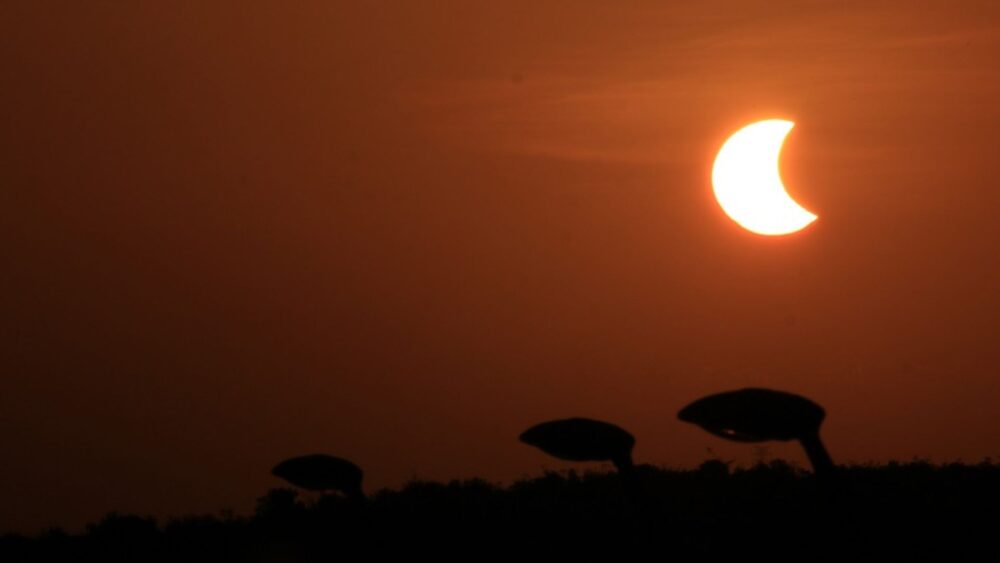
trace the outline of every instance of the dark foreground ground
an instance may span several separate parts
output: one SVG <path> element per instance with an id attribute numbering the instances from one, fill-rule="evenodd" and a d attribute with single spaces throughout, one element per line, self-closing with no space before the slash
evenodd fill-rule
<path id="1" fill-rule="evenodd" d="M 616 474 L 548 474 L 503 488 L 478 480 L 446 483 L 414 482 L 397 491 L 383 489 L 362 504 L 331 495 L 306 504 L 289 489 L 274 489 L 259 499 L 255 514 L 248 517 L 193 516 L 160 523 L 148 518 L 111 514 L 79 536 L 50 531 L 36 537 L 6 536 L 0 539 L 0 561 L 283 561 L 354 561 L 427 557 L 473 561 L 507 559 L 565 559 L 578 555 L 666 561 L 718 560 L 743 561 L 1000 561 L 1000 464 L 936 465 L 920 462 L 843 468 L 835 481 L 826 483 L 778 461 L 731 473 L 720 462 L 707 462 L 699 470 L 679 471 L 643 466 L 636 469 L 638 490 L 631 490 Z"/>

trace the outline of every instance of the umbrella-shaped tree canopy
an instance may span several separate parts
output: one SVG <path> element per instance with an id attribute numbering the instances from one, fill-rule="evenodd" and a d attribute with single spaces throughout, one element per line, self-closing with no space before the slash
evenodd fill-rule
<path id="1" fill-rule="evenodd" d="M 825 417 L 825 410 L 819 405 L 804 397 L 786 392 L 757 388 L 748 388 L 711 395 L 697 400 L 678 411 L 678 419 L 692 423 L 713 434 L 729 440 L 747 442 L 798 440 L 802 445 L 813 467 L 817 474 L 830 474 L 834 469 L 833 462 L 819 437 L 820 427 Z"/>
<path id="2" fill-rule="evenodd" d="M 680 420 L 698 425 L 707 431 L 724 438 L 736 441 L 753 442 L 773 440 L 786 441 L 800 438 L 804 435 L 817 432 L 825 416 L 824 408 L 812 401 L 796 394 L 754 387 L 711 395 L 697 400 L 683 408 L 677 416 Z"/>
<path id="3" fill-rule="evenodd" d="M 323 454 L 312 454 L 290 458 L 283 461 L 272 469 L 272 474 L 285 480 L 295 486 L 310 491 L 325 491 L 334 490 L 339 491 L 349 496 L 363 496 L 362 487 L 363 471 L 355 464 L 345 459 Z"/>
<path id="4" fill-rule="evenodd" d="M 541 423 L 530 428 L 522 433 L 519 438 L 522 442 L 536 447 L 557 458 L 572 461 L 612 461 L 621 470 L 632 466 L 631 454 L 636 440 L 630 433 L 618 426 L 606 422 L 584 418 L 570 418 Z"/>

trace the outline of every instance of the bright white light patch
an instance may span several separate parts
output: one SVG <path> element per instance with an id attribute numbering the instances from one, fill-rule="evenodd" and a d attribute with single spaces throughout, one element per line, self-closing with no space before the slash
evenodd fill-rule
<path id="1" fill-rule="evenodd" d="M 816 220 L 817 216 L 800 206 L 786 191 L 781 180 L 778 165 L 781 148 L 785 138 L 794 125 L 791 121 L 773 119 L 754 123 L 739 130 L 724 143 L 717 156 L 713 166 L 712 179 L 715 197 L 726 214 L 745 229 L 763 235 L 784 235 L 799 231 Z"/>

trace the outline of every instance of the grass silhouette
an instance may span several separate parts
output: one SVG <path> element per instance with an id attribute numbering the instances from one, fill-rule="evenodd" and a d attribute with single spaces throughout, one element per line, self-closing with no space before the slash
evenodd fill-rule
<path id="1" fill-rule="evenodd" d="M 642 465 L 634 467 L 648 501 L 641 511 L 628 501 L 621 479 L 612 472 L 553 472 L 501 486 L 478 479 L 446 482 L 414 481 L 397 490 L 380 489 L 361 504 L 339 495 L 328 495 L 307 503 L 292 489 L 274 488 L 259 498 L 253 515 L 195 516 L 173 519 L 161 525 L 149 518 L 112 513 L 77 536 L 52 529 L 35 537 L 8 535 L 0 539 L 0 561 L 300 561 L 377 558 L 391 556 L 458 556 L 485 560 L 503 555 L 567 557 L 575 555 L 653 553 L 665 559 L 765 557 L 809 561 L 896 560 L 914 558 L 925 560 L 996 559 L 1000 552 L 994 538 L 1000 522 L 1000 466 L 987 460 L 979 464 L 932 464 L 925 461 L 840 466 L 840 487 L 836 495 L 825 494 L 812 473 L 778 460 L 732 471 L 724 464 L 710 461 L 693 470 L 674 470 Z"/>

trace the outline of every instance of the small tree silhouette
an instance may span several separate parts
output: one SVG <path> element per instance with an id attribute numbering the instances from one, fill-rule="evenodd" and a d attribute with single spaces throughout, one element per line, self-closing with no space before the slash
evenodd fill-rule
<path id="1" fill-rule="evenodd" d="M 640 487 L 634 468 L 632 453 L 636 439 L 624 429 L 611 423 L 584 418 L 570 418 L 541 423 L 530 428 L 522 433 L 519 438 L 521 442 L 534 446 L 557 458 L 572 461 L 609 461 L 614 464 L 629 497 L 640 507 L 643 496 L 640 492 Z"/>
<path id="2" fill-rule="evenodd" d="M 629 474 L 633 468 L 632 451 L 636 440 L 629 432 L 611 423 L 583 418 L 571 418 L 540 423 L 526 430 L 519 437 L 520 441 L 538 448 L 556 458 L 572 461 L 609 461 L 613 463 L 620 474 Z"/>
<path id="3" fill-rule="evenodd" d="M 283 479 L 293 485 L 308 491 L 315 491 L 324 492 L 332 490 L 340 492 L 351 498 L 361 499 L 365 496 L 362 489 L 363 472 L 360 467 L 345 459 L 323 454 L 311 454 L 288 459 L 275 466 L 272 470 L 272 474 Z"/>

